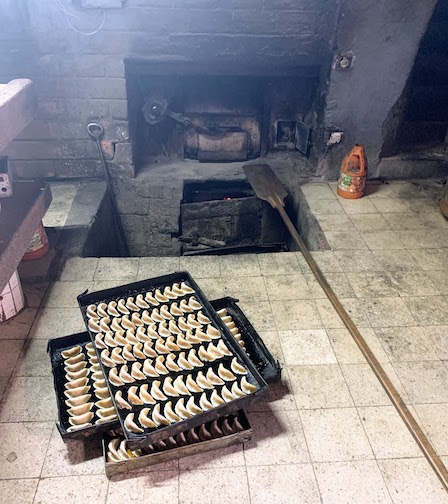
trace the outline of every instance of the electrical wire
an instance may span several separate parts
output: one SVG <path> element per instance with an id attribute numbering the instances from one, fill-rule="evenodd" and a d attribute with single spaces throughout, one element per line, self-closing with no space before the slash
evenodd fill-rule
<path id="1" fill-rule="evenodd" d="M 68 11 L 64 5 L 60 0 L 54 0 L 54 1 L 58 7 L 65 15 L 67 23 L 72 30 L 76 32 L 86 36 L 90 36 L 94 35 L 100 31 L 103 27 L 105 23 L 106 17 L 106 11 L 103 7 L 102 11 L 103 15 L 102 20 L 98 28 L 91 32 L 85 32 L 74 27 L 70 20 L 70 17 L 77 19 L 81 19 L 80 17 Z"/>

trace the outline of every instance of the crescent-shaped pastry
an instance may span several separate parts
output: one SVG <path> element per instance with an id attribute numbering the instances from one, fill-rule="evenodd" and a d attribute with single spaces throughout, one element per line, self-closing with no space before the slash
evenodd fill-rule
<path id="1" fill-rule="evenodd" d="M 66 380 L 69 381 L 75 380 L 79 378 L 86 377 L 87 377 L 89 373 L 89 369 L 87 368 L 86 368 L 76 372 L 67 372 L 65 375 Z"/>
<path id="2" fill-rule="evenodd" d="M 95 382 L 100 381 L 104 379 L 104 375 L 100 368 L 98 368 L 98 370 L 92 373 L 91 377 Z M 87 381 L 87 378 L 86 379 Z"/>
<path id="3" fill-rule="evenodd" d="M 169 330 L 171 334 L 177 335 L 181 335 L 182 333 L 181 329 L 177 326 L 174 320 L 170 320 L 168 326 L 168 330 Z"/>
<path id="4" fill-rule="evenodd" d="M 93 358 L 97 357 L 97 356 L 96 352 L 94 348 L 89 348 L 87 352 L 89 359 L 93 359 Z M 71 359 L 69 359 L 65 362 L 69 363 L 67 362 Z M 75 359 L 77 358 L 75 357 L 74 357 Z M 86 347 L 87 349 L 87 346 Z"/>
<path id="5" fill-rule="evenodd" d="M 198 434 L 201 440 L 204 441 L 210 440 L 214 438 L 213 437 L 210 432 L 209 432 L 205 426 L 205 424 L 202 424 L 199 428 L 199 432 Z"/>
<path id="6" fill-rule="evenodd" d="M 177 299 L 178 295 L 171 290 L 169 286 L 167 286 L 164 288 L 163 295 L 165 296 L 169 299 Z"/>
<path id="7" fill-rule="evenodd" d="M 221 337 L 221 334 L 219 330 L 213 326 L 208 324 L 206 333 L 213 338 L 211 339 L 217 339 Z"/>
<path id="8" fill-rule="evenodd" d="M 132 406 L 123 398 L 121 389 L 115 393 L 115 401 L 119 408 L 122 409 L 132 410 Z"/>
<path id="9" fill-rule="evenodd" d="M 131 376 L 137 380 L 146 380 L 146 376 L 145 375 L 141 370 L 142 366 L 142 364 L 138 362 L 134 362 L 132 365 L 131 370 Z"/>
<path id="10" fill-rule="evenodd" d="M 245 375 L 247 374 L 247 370 L 239 363 L 236 357 L 234 357 L 231 362 L 231 370 L 235 373 L 241 375 Z"/>
<path id="11" fill-rule="evenodd" d="M 134 329 L 136 328 L 136 324 L 133 323 L 130 319 L 128 315 L 123 315 L 123 317 L 121 319 L 121 324 L 124 329 Z M 115 318 L 114 320 L 116 320 Z"/>
<path id="12" fill-rule="evenodd" d="M 202 304 L 198 302 L 196 298 L 193 296 L 191 296 L 188 301 L 188 306 L 194 310 L 201 310 L 202 308 Z"/>
<path id="13" fill-rule="evenodd" d="M 107 347 L 103 340 L 103 336 L 100 334 L 96 334 L 95 337 L 95 344 L 98 349 L 106 349 Z"/>
<path id="14" fill-rule="evenodd" d="M 148 408 L 144 408 L 140 411 L 138 419 L 140 424 L 141 425 L 146 428 L 150 428 L 153 429 L 157 427 L 157 426 L 148 415 L 150 411 L 150 409 Z"/>
<path id="15" fill-rule="evenodd" d="M 185 370 L 189 370 L 193 369 L 193 365 L 186 359 L 185 352 L 180 352 L 177 362 L 178 366 L 183 369 Z"/>
<path id="16" fill-rule="evenodd" d="M 169 336 L 165 341 L 165 345 L 171 352 L 175 352 L 180 351 L 180 347 L 175 343 L 174 336 Z"/>
<path id="17" fill-rule="evenodd" d="M 142 349 L 143 349 L 143 345 L 140 343 L 139 343 L 133 346 L 133 353 L 136 358 L 141 359 L 145 359 L 146 357 Z"/>
<path id="18" fill-rule="evenodd" d="M 247 380 L 246 376 L 243 376 L 239 383 L 240 388 L 244 393 L 249 394 L 256 392 L 259 388 L 257 386 L 252 384 Z"/>
<path id="19" fill-rule="evenodd" d="M 153 398 L 159 401 L 163 401 L 167 399 L 167 397 L 160 389 L 161 382 L 155 379 L 152 383 L 150 393 Z"/>
<path id="20" fill-rule="evenodd" d="M 143 371 L 147 377 L 156 377 L 160 376 L 160 375 L 156 370 L 152 364 L 152 362 L 150 359 L 146 359 L 143 364 Z"/>
<path id="21" fill-rule="evenodd" d="M 75 397 L 65 400 L 65 404 L 69 407 L 74 407 L 78 406 L 82 404 L 85 404 L 90 401 L 91 397 L 92 397 L 91 394 L 86 394 L 79 396 Z"/>
<path id="22" fill-rule="evenodd" d="M 203 345 L 202 344 L 199 348 L 198 353 L 199 358 L 203 361 L 208 362 L 213 362 L 214 358 L 211 354 L 210 356 L 207 351 Z"/>
<path id="23" fill-rule="evenodd" d="M 242 397 L 243 397 L 247 394 L 241 390 L 238 386 L 237 382 L 234 382 L 231 389 L 232 394 L 237 398 Z"/>
<path id="24" fill-rule="evenodd" d="M 126 306 L 125 301 L 124 299 L 120 299 L 117 304 L 117 310 L 121 313 L 127 315 L 131 312 L 129 310 Z"/>
<path id="25" fill-rule="evenodd" d="M 204 375 L 202 371 L 199 371 L 196 376 L 196 382 L 201 388 L 206 389 L 211 389 L 214 387 L 213 386 Z"/>
<path id="26" fill-rule="evenodd" d="M 135 361 L 136 359 L 136 358 L 132 352 L 133 347 L 129 344 L 124 347 L 122 352 L 123 358 L 127 361 Z"/>
<path id="27" fill-rule="evenodd" d="M 136 433 L 140 433 L 144 432 L 143 429 L 138 426 L 134 421 L 134 413 L 129 413 L 126 417 L 125 421 L 124 422 L 124 426 L 128 431 Z"/>
<path id="28" fill-rule="evenodd" d="M 148 391 L 148 384 L 143 384 L 140 388 L 139 396 L 142 401 L 146 404 L 155 404 L 156 402 L 155 400 Z"/>
<path id="29" fill-rule="evenodd" d="M 193 311 L 193 310 L 188 304 L 186 299 L 182 299 L 179 304 L 179 308 L 185 313 L 192 313 Z"/>
<path id="30" fill-rule="evenodd" d="M 232 317 L 230 315 L 226 315 L 226 316 L 221 317 L 221 319 L 225 324 L 229 323 L 233 321 Z"/>
<path id="31" fill-rule="evenodd" d="M 180 296 L 184 295 L 184 291 L 180 288 L 178 283 L 174 283 L 171 288 L 172 292 Z"/>
<path id="32" fill-rule="evenodd" d="M 165 303 L 169 301 L 169 299 L 165 296 L 162 293 L 160 289 L 156 289 L 154 295 L 154 296 L 158 302 Z"/>
<path id="33" fill-rule="evenodd" d="M 169 330 L 168 330 L 165 322 L 163 322 L 159 324 L 158 329 L 158 334 L 163 337 L 166 338 L 170 336 L 171 334 Z"/>
<path id="34" fill-rule="evenodd" d="M 202 361 L 197 357 L 195 349 L 191 349 L 188 354 L 187 358 L 188 362 L 194 366 L 195 367 L 203 367 L 204 365 Z"/>
<path id="35" fill-rule="evenodd" d="M 118 376 L 118 372 L 116 367 L 115 367 L 110 370 L 108 378 L 111 383 L 116 386 L 119 387 L 124 385 L 124 383 L 120 377 Z"/>
<path id="36" fill-rule="evenodd" d="M 165 406 L 164 409 L 164 415 L 170 422 L 171 423 L 175 423 L 180 421 L 181 417 L 176 414 L 173 410 L 171 401 L 168 401 Z"/>
<path id="37" fill-rule="evenodd" d="M 160 304 L 151 292 L 147 292 L 145 296 L 145 300 L 151 305 L 153 306 L 157 306 Z"/>
<path id="38" fill-rule="evenodd" d="M 90 358 L 89 361 L 90 365 L 93 367 L 97 365 L 98 363 L 99 365 L 98 357 L 95 356 L 95 357 Z"/>
<path id="39" fill-rule="evenodd" d="M 163 383 L 163 392 L 164 392 L 166 396 L 173 397 L 177 397 L 180 395 L 179 394 L 172 384 L 172 380 L 173 381 L 171 377 L 166 377 Z"/>
<path id="40" fill-rule="evenodd" d="M 86 423 L 84 424 L 72 426 L 68 428 L 67 427 L 67 432 L 73 432 L 81 430 L 88 427 L 91 427 L 92 424 L 90 423 Z"/>
<path id="41" fill-rule="evenodd" d="M 107 311 L 107 304 L 103 302 L 104 303 L 100 303 L 97 307 L 97 313 L 100 318 L 108 317 Z"/>
<path id="42" fill-rule="evenodd" d="M 241 338 L 241 334 L 239 333 L 239 329 L 236 327 L 229 329 L 232 335 L 234 335 L 236 338 L 239 334 L 239 338 Z"/>
<path id="43" fill-rule="evenodd" d="M 107 310 L 107 314 L 112 317 L 120 317 L 120 314 L 118 310 L 117 309 L 117 303 L 114 301 L 112 301 L 108 303 Z"/>
<path id="44" fill-rule="evenodd" d="M 108 317 L 104 317 L 99 320 L 99 324 L 100 328 L 103 332 L 105 332 L 109 331 L 109 324 L 111 323 L 111 319 Z"/>
<path id="45" fill-rule="evenodd" d="M 70 399 L 84 395 L 86 395 L 90 388 L 89 386 L 82 386 L 77 388 L 69 389 L 65 390 L 64 393 L 65 396 Z"/>
<path id="46" fill-rule="evenodd" d="M 182 282 L 180 286 L 180 288 L 183 292 L 183 293 L 187 294 L 191 294 L 195 292 L 194 289 L 189 286 L 184 282 Z"/>
<path id="47" fill-rule="evenodd" d="M 110 406 L 112 407 L 98 409 L 96 413 L 98 417 L 103 418 L 110 417 L 114 415 L 116 416 L 116 410 L 114 406 Z M 98 405 L 100 401 L 96 403 Z"/>
<path id="48" fill-rule="evenodd" d="M 171 353 L 166 357 L 165 363 L 165 367 L 166 366 L 168 370 L 176 372 L 181 371 L 181 368 L 174 362 L 175 355 Z"/>
<path id="49" fill-rule="evenodd" d="M 207 370 L 206 375 L 206 377 L 209 382 L 213 385 L 223 385 L 224 383 L 224 381 L 215 373 L 214 372 L 212 368 L 211 367 Z"/>
<path id="50" fill-rule="evenodd" d="M 170 425 L 170 421 L 163 416 L 160 411 L 160 403 L 156 404 L 153 410 L 152 417 L 153 422 L 158 426 L 165 425 Z"/>
<path id="51" fill-rule="evenodd" d="M 218 316 L 222 318 L 223 317 L 227 315 L 227 313 L 228 313 L 226 308 L 223 308 L 217 311 Z"/>
<path id="52" fill-rule="evenodd" d="M 147 335 L 152 339 L 157 339 L 160 337 L 157 331 L 157 326 L 153 323 L 147 327 Z"/>
<path id="53" fill-rule="evenodd" d="M 188 389 L 185 384 L 183 380 L 183 376 L 179 375 L 173 382 L 173 386 L 178 393 L 178 394 L 187 395 L 191 395 L 190 391 Z"/>
<path id="54" fill-rule="evenodd" d="M 213 409 L 213 407 L 212 403 L 208 400 L 205 392 L 203 393 L 202 393 L 200 398 L 199 403 L 200 408 L 204 411 L 209 411 L 207 410 Z"/>
<path id="55" fill-rule="evenodd" d="M 96 305 L 94 304 L 92 304 L 88 306 L 86 310 L 86 315 L 90 318 L 94 319 L 98 319 L 99 317 L 99 316 L 96 312 Z"/>
<path id="56" fill-rule="evenodd" d="M 110 390 L 106 387 L 98 389 L 95 390 L 95 395 L 97 398 L 98 399 L 105 399 L 110 396 L 109 391 Z"/>
<path id="57" fill-rule="evenodd" d="M 128 343 L 132 345 L 135 345 L 140 342 L 139 341 L 136 337 L 135 332 L 133 329 L 129 329 L 126 331 L 126 335 L 125 337 Z"/>
<path id="58" fill-rule="evenodd" d="M 229 421 L 228 417 L 225 417 L 222 422 L 222 424 L 221 428 L 224 435 L 228 435 L 233 434 L 234 431 L 233 430 L 229 423 Z"/>
<path id="59" fill-rule="evenodd" d="M 201 325 L 196 319 L 194 314 L 189 314 L 187 318 L 187 323 L 190 328 L 196 328 L 201 327 Z"/>
<path id="60" fill-rule="evenodd" d="M 65 359 L 64 364 L 67 365 L 71 365 L 76 364 L 84 360 L 85 358 L 84 352 L 83 354 L 82 352 L 72 357 Z M 95 351 L 93 349 L 93 355 L 95 355 Z M 90 349 L 89 352 L 91 351 Z"/>
<path id="61" fill-rule="evenodd" d="M 157 354 L 169 354 L 170 352 L 170 350 L 166 347 L 163 339 L 161 338 L 159 338 L 155 343 L 155 350 Z"/>
<path id="62" fill-rule="evenodd" d="M 201 340 L 193 334 L 192 330 L 190 329 L 186 331 L 186 340 L 192 344 L 200 344 L 201 342 Z"/>
<path id="63" fill-rule="evenodd" d="M 197 384 L 193 378 L 192 374 L 188 374 L 186 381 L 186 388 L 192 393 L 198 393 L 203 392 L 203 389 Z"/>
<path id="64" fill-rule="evenodd" d="M 213 357 L 213 361 L 223 357 L 223 352 L 218 349 L 213 343 L 209 343 L 209 344 L 207 347 L 207 354 L 212 357 Z"/>
<path id="65" fill-rule="evenodd" d="M 119 347 L 115 347 L 111 352 L 110 359 L 117 364 L 124 364 L 127 362 L 126 361 L 121 354 L 121 348 Z"/>
<path id="66" fill-rule="evenodd" d="M 145 328 L 143 327 L 138 327 L 136 331 L 136 337 L 139 342 L 144 343 L 148 341 L 151 341 L 152 338 L 145 332 Z"/>
<path id="67" fill-rule="evenodd" d="M 188 431 L 186 436 L 189 444 L 193 444 L 201 441 L 200 440 L 200 439 L 194 428 Z"/>
<path id="68" fill-rule="evenodd" d="M 98 322 L 98 319 L 89 319 L 88 322 L 88 326 L 89 330 L 95 333 L 97 333 L 101 332 L 101 329 Z"/>
<path id="69" fill-rule="evenodd" d="M 188 325 L 186 320 L 184 317 L 180 317 L 177 322 L 179 328 L 183 331 L 189 331 L 190 329 L 189 325 Z"/>
<path id="70" fill-rule="evenodd" d="M 147 325 L 155 324 L 154 323 L 154 321 L 151 317 L 151 315 L 148 310 L 144 310 L 141 315 L 141 320 Z"/>
<path id="71" fill-rule="evenodd" d="M 236 326 L 233 320 L 232 320 L 228 322 L 225 322 L 226 327 L 230 330 L 235 329 L 236 327 Z"/>
<path id="72" fill-rule="evenodd" d="M 239 420 L 238 417 L 235 417 L 232 423 L 232 429 L 237 432 L 243 431 L 244 429 Z"/>
<path id="73" fill-rule="evenodd" d="M 192 347 L 192 345 L 182 336 L 184 335 L 179 335 L 176 340 L 176 342 L 177 346 L 181 349 L 191 349 Z"/>
<path id="74" fill-rule="evenodd" d="M 120 461 L 121 459 L 117 451 L 118 447 L 120 443 L 120 438 L 113 438 L 108 444 L 108 456 L 112 456 L 113 461 Z"/>
<path id="75" fill-rule="evenodd" d="M 92 365 L 90 369 L 93 375 L 93 373 L 99 372 L 101 371 L 101 367 L 99 363 Z"/>
<path id="76" fill-rule="evenodd" d="M 67 372 L 74 373 L 72 372 L 77 372 L 87 367 L 87 362 L 84 360 L 81 361 L 74 364 L 67 364 L 64 366 L 64 370 Z"/>
<path id="77" fill-rule="evenodd" d="M 177 303 L 178 302 L 173 302 L 170 307 L 170 312 L 173 316 L 178 317 L 179 317 L 183 316 L 183 312 L 179 307 Z"/>
<path id="78" fill-rule="evenodd" d="M 201 413 L 202 413 L 202 408 L 196 405 L 195 401 L 193 396 L 188 399 L 188 400 L 186 404 L 186 408 L 190 415 L 195 415 Z"/>
<path id="79" fill-rule="evenodd" d="M 117 344 L 118 345 L 122 347 L 123 347 L 128 344 L 128 340 L 126 339 L 124 335 L 124 331 L 117 331 L 115 334 L 114 339 Z"/>
<path id="80" fill-rule="evenodd" d="M 131 317 L 131 322 L 137 326 L 143 326 L 144 324 L 144 323 L 137 312 L 134 312 Z"/>
<path id="81" fill-rule="evenodd" d="M 215 407 L 219 406 L 225 403 L 224 399 L 223 398 L 219 396 L 216 390 L 213 390 L 210 399 L 211 404 Z"/>
<path id="82" fill-rule="evenodd" d="M 157 372 L 162 375 L 169 374 L 169 372 L 165 365 L 164 366 L 165 357 L 163 356 L 158 356 L 155 360 L 155 364 L 154 366 Z"/>
<path id="83" fill-rule="evenodd" d="M 236 378 L 236 376 L 221 363 L 218 368 L 218 373 L 219 377 L 223 379 L 225 381 L 234 381 Z"/>
<path id="84" fill-rule="evenodd" d="M 201 329 L 203 328 L 197 328 L 195 331 L 194 335 L 202 342 L 207 342 L 212 340 L 212 338 Z"/>
<path id="85" fill-rule="evenodd" d="M 88 382 L 88 378 L 87 377 L 84 377 L 71 381 L 65 383 L 65 388 L 67 389 L 71 389 L 86 386 Z"/>
<path id="86" fill-rule="evenodd" d="M 215 420 L 211 423 L 210 428 L 210 432 L 213 438 L 218 438 L 223 436 L 223 433 L 218 424 L 218 422 L 219 421 Z"/>
<path id="87" fill-rule="evenodd" d="M 123 329 L 120 324 L 120 321 L 122 321 L 122 318 L 114 318 L 115 319 L 112 319 L 111 327 L 110 325 L 111 330 L 115 332 L 123 330 Z"/>
<path id="88" fill-rule="evenodd" d="M 204 314 L 203 313 L 201 309 L 197 314 L 197 319 L 200 323 L 204 325 L 211 324 L 211 322 L 209 318 Z"/>
<path id="89" fill-rule="evenodd" d="M 117 418 L 117 414 L 115 413 L 111 415 L 103 418 L 99 418 L 95 423 L 97 425 L 105 424 L 108 423 Z"/>
<path id="90" fill-rule="evenodd" d="M 144 355 L 148 357 L 153 358 L 157 357 L 158 353 L 161 353 L 159 352 L 154 350 L 152 347 L 153 344 L 152 341 L 148 341 L 144 343 L 143 347 L 143 351 Z"/>
<path id="91" fill-rule="evenodd" d="M 191 416 L 190 412 L 186 409 L 183 397 L 176 402 L 174 409 L 175 412 L 180 418 L 185 420 Z"/>
<path id="92" fill-rule="evenodd" d="M 126 307 L 130 310 L 135 311 L 139 311 L 139 307 L 134 303 L 134 298 L 132 297 L 128 297 L 126 301 Z"/>
<path id="93" fill-rule="evenodd" d="M 133 383 L 136 381 L 135 380 L 128 371 L 128 367 L 127 365 L 123 365 L 120 369 L 119 374 L 119 378 L 121 379 L 123 383 Z"/>
<path id="94" fill-rule="evenodd" d="M 141 405 L 145 404 L 143 402 L 137 394 L 138 387 L 136 386 L 131 386 L 128 390 L 128 395 L 127 395 L 129 403 L 133 405 Z"/>
<path id="95" fill-rule="evenodd" d="M 172 314 L 170 313 L 167 305 L 163 305 L 160 309 L 160 315 L 166 320 L 173 320 L 174 318 Z"/>
<path id="96" fill-rule="evenodd" d="M 224 340 L 221 339 L 216 346 L 216 347 L 223 355 L 227 356 L 231 356 L 233 355 L 225 343 Z"/>
<path id="97" fill-rule="evenodd" d="M 133 458 L 132 452 L 126 448 L 126 440 L 124 440 L 120 442 L 120 444 L 117 453 L 121 461 L 122 460 L 129 460 L 129 459 Z"/>
<path id="98" fill-rule="evenodd" d="M 116 366 L 116 363 L 110 358 L 108 349 L 104 349 L 101 353 L 101 360 L 104 365 L 112 368 Z"/>
<path id="99" fill-rule="evenodd" d="M 89 412 L 86 413 L 82 415 L 70 417 L 69 418 L 68 420 L 71 425 L 81 425 L 83 424 L 90 423 L 93 418 L 94 414 L 95 413 Z"/>
<path id="100" fill-rule="evenodd" d="M 94 404 L 91 402 L 87 402 L 89 403 L 81 404 L 79 405 L 69 409 L 67 411 L 70 416 L 79 416 L 91 411 L 92 408 Z"/>
<path id="101" fill-rule="evenodd" d="M 177 442 L 174 437 L 170 437 L 165 440 L 165 441 L 168 448 L 174 448 L 178 446 Z"/>
<path id="102" fill-rule="evenodd" d="M 113 336 L 113 333 L 109 331 L 107 331 L 104 338 L 104 343 L 108 346 L 106 347 L 110 347 L 110 348 L 118 346 L 118 344 L 115 340 Z"/>
<path id="103" fill-rule="evenodd" d="M 164 440 L 161 440 L 157 442 L 153 445 L 157 448 L 158 451 L 163 451 L 168 449 L 168 447 Z"/>
<path id="104" fill-rule="evenodd" d="M 150 307 L 150 306 L 145 300 L 143 296 L 143 294 L 139 294 L 136 296 L 135 303 L 138 307 L 142 309 L 146 309 Z"/>

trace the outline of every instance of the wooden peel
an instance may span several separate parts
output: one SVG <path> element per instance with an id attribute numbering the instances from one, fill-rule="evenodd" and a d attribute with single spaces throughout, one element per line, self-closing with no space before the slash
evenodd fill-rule
<path id="1" fill-rule="evenodd" d="M 397 411 L 446 490 L 448 492 L 448 473 L 442 461 L 435 451 L 430 442 L 401 398 L 397 390 L 374 355 L 363 337 L 347 312 L 337 297 L 299 235 L 296 229 L 284 208 L 284 202 L 287 192 L 269 166 L 265 164 L 259 165 L 245 165 L 244 170 L 247 178 L 258 197 L 270 203 L 280 214 L 294 241 L 299 248 L 318 282 L 346 327 L 391 400 Z"/>

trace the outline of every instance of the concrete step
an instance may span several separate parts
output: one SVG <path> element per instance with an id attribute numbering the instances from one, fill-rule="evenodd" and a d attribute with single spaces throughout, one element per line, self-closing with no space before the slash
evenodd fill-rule
<path id="1" fill-rule="evenodd" d="M 412 178 L 419 179 L 444 179 L 448 174 L 448 154 L 442 151 L 436 152 L 420 151 L 422 152 L 414 152 L 404 153 L 394 156 L 383 158 L 377 168 L 368 174 L 372 178 L 401 179 L 408 179 Z"/>

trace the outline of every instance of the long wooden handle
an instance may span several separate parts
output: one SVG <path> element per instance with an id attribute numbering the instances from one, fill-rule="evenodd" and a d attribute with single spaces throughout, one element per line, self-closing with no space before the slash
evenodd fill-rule
<path id="1" fill-rule="evenodd" d="M 435 451 L 430 442 L 401 398 L 399 393 L 372 352 L 368 345 L 349 315 L 337 297 L 312 256 L 305 245 L 288 215 L 283 205 L 275 205 L 290 233 L 293 239 L 299 248 L 318 282 L 322 288 L 341 319 L 391 400 L 396 409 L 410 432 L 446 490 L 448 492 L 448 473 L 442 461 Z"/>

